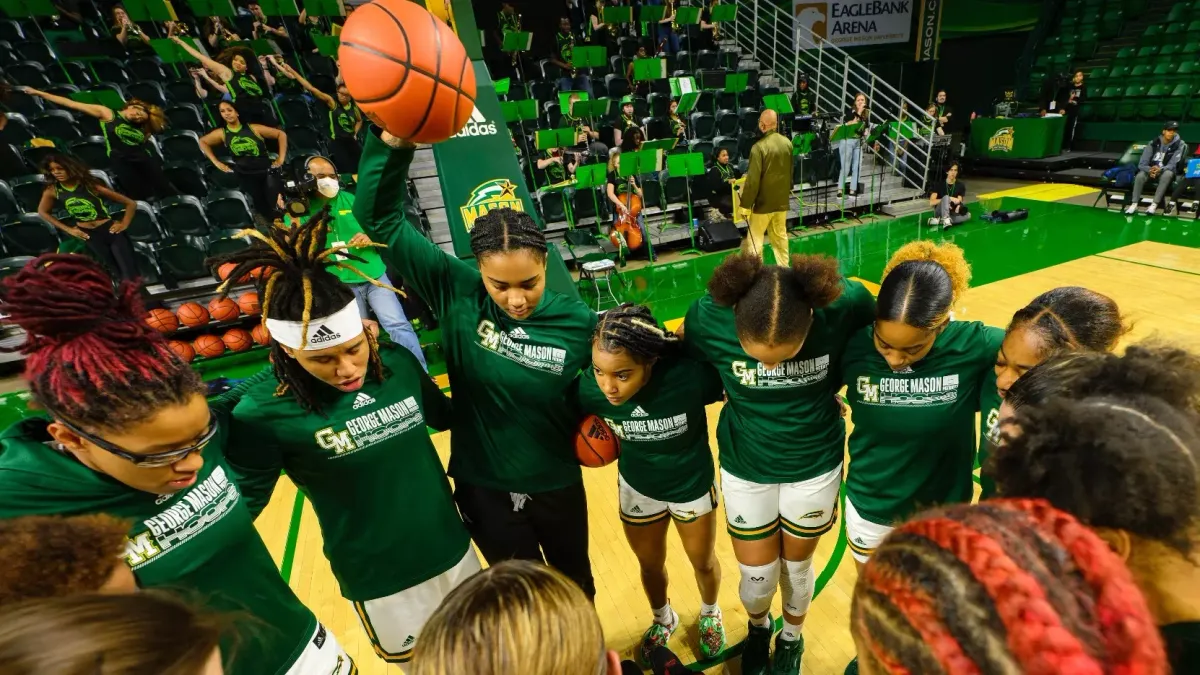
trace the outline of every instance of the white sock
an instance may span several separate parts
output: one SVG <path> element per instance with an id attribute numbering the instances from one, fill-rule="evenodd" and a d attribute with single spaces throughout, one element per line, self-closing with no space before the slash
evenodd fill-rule
<path id="1" fill-rule="evenodd" d="M 789 641 L 795 641 L 800 637 L 802 630 L 802 625 L 792 624 L 784 617 L 783 628 L 779 635 L 781 639 Z"/>
<path id="2" fill-rule="evenodd" d="M 715 603 L 710 605 L 702 602 L 701 609 L 701 616 L 721 616 L 721 611 L 719 605 Z"/>
<path id="3" fill-rule="evenodd" d="M 770 627 L 771 625 L 769 614 L 764 614 L 763 616 L 756 618 L 751 616 L 749 620 L 750 625 L 761 627 Z"/>
<path id="4" fill-rule="evenodd" d="M 783 596 L 783 607 L 785 612 L 793 616 L 804 616 L 809 609 L 815 585 L 815 581 L 812 571 L 812 558 L 801 561 L 784 560 L 784 572 L 780 578 L 780 585 Z"/>
<path id="5" fill-rule="evenodd" d="M 676 617 L 669 602 L 662 607 L 653 610 L 654 618 L 654 622 L 669 628 L 675 625 Z"/>
<path id="6" fill-rule="evenodd" d="M 739 564 L 741 578 L 739 586 L 739 596 L 749 615 L 767 614 L 777 589 L 780 577 L 780 561 L 777 559 L 766 565 L 758 566 L 750 566 Z"/>

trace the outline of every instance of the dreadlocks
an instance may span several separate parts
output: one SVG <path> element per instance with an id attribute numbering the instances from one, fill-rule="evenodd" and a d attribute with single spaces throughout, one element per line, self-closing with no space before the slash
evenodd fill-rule
<path id="1" fill-rule="evenodd" d="M 329 266 L 351 271 L 374 285 L 397 292 L 394 288 L 380 283 L 342 260 L 364 262 L 351 253 L 346 245 L 326 248 L 330 217 L 328 206 L 302 224 L 289 229 L 274 227 L 267 234 L 251 229 L 241 231 L 236 235 L 252 237 L 252 244 L 249 248 L 209 260 L 211 266 L 232 263 L 236 265 L 217 291 L 226 296 L 233 281 L 260 269 L 265 270 L 258 281 L 263 318 L 302 322 L 302 335 L 307 335 L 311 319 L 333 314 L 355 300 L 354 292 L 327 270 Z M 289 391 L 306 411 L 320 413 L 321 409 L 316 393 L 322 384 L 290 356 L 281 344 L 272 340 L 272 360 L 274 372 L 280 384 L 276 394 L 280 396 Z M 377 342 L 368 330 L 367 335 L 370 351 L 369 372 L 378 382 L 385 378 Z"/>
<path id="2" fill-rule="evenodd" d="M 680 342 L 675 334 L 660 327 L 648 307 L 629 303 L 625 303 L 604 313 L 597 324 L 592 340 L 602 351 L 609 352 L 625 351 L 638 363 L 643 365 L 659 358 L 666 349 Z"/>
<path id="3" fill-rule="evenodd" d="M 18 350 L 26 356 L 25 375 L 37 400 L 56 416 L 85 427 L 118 431 L 168 406 L 186 404 L 194 394 L 204 394 L 205 388 L 199 376 L 168 349 L 161 335 L 143 322 L 144 310 L 136 283 L 124 281 L 114 290 L 112 279 L 97 262 L 80 255 L 46 254 L 30 262 L 21 271 L 5 280 L 0 295 L 0 311 L 26 331 L 26 341 Z"/>
<path id="4" fill-rule="evenodd" d="M 955 673 L 1055 675 L 1062 673 L 1153 675 L 1167 673 L 1164 650 L 1145 600 L 1122 562 L 1097 535 L 1073 517 L 1039 500 L 999 500 L 926 512 L 894 530 L 868 561 L 854 590 L 850 621 L 861 658 L 877 673 Z"/>

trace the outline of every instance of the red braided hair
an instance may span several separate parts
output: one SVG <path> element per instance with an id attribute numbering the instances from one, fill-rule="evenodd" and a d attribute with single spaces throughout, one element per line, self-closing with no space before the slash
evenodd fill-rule
<path id="1" fill-rule="evenodd" d="M 937 663 L 944 672 L 953 674 L 1019 672 L 1035 675 L 1160 675 L 1167 672 L 1166 658 L 1154 621 L 1128 570 L 1096 534 L 1067 514 L 1039 500 L 995 500 L 975 506 L 961 505 L 926 513 L 897 528 L 875 552 L 861 575 L 854 594 L 851 624 L 860 645 L 860 658 L 870 659 L 877 672 L 899 674 L 929 671 L 920 664 Z"/>
<path id="2" fill-rule="evenodd" d="M 26 355 L 25 374 L 37 399 L 52 412 L 74 423 L 116 430 L 167 405 L 185 403 L 190 396 L 204 390 L 198 376 L 168 349 L 162 336 L 143 322 L 144 310 L 136 283 L 125 281 L 114 291 L 113 280 L 98 263 L 79 255 L 49 254 L 40 256 L 4 282 L 0 291 L 0 311 L 26 331 L 26 342 L 17 350 Z"/>

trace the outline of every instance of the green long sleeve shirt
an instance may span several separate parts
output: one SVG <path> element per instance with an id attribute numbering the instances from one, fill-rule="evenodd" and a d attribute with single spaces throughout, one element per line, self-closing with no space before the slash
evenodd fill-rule
<path id="1" fill-rule="evenodd" d="M 751 209 L 755 214 L 762 214 L 788 211 L 790 194 L 792 189 L 792 144 L 787 138 L 774 131 L 769 131 L 751 149 L 749 165 L 739 201 L 743 208 Z"/>
<path id="2" fill-rule="evenodd" d="M 344 392 L 319 384 L 320 414 L 307 413 L 290 393 L 275 395 L 279 383 L 269 367 L 256 377 L 234 409 L 228 460 L 246 481 L 273 488 L 282 469 L 304 491 L 312 504 L 321 528 L 326 556 L 346 598 L 360 603 L 398 593 L 447 571 L 463 558 L 469 546 L 469 536 L 454 504 L 448 481 L 425 426 L 446 429 L 451 421 L 450 403 L 406 349 L 383 347 L 380 352 L 386 376 L 381 383 L 369 378 L 357 392 Z"/>
<path id="3" fill-rule="evenodd" d="M 375 242 L 386 244 L 389 261 L 438 315 L 456 416 L 452 426 L 450 472 L 453 478 L 486 488 L 521 493 L 545 492 L 581 482 L 582 476 L 571 442 L 579 421 L 579 413 L 567 401 L 568 388 L 590 357 L 590 342 L 597 315 L 585 304 L 547 289 L 530 317 L 519 321 L 510 317 L 489 298 L 477 268 L 442 251 L 408 223 L 404 213 L 407 173 L 413 157 L 413 150 L 393 150 L 373 132 L 366 139 L 359 169 L 355 214 Z"/>
<path id="4" fill-rule="evenodd" d="M 76 515 L 101 513 L 132 520 L 124 558 L 142 587 L 167 587 L 188 592 L 208 609 L 234 616 L 247 615 L 250 620 L 238 633 L 238 643 L 228 640 L 223 651 L 234 656 L 225 671 L 234 675 L 282 675 L 294 664 L 316 631 L 316 618 L 288 587 L 254 526 L 250 498 L 223 456 L 229 437 L 227 413 L 218 405 L 213 406 L 220 430 L 203 451 L 204 464 L 194 485 L 171 495 L 158 495 L 134 489 L 83 465 L 73 455 L 53 449 L 46 419 L 26 419 L 0 434 L 0 519 L 33 515 Z"/>

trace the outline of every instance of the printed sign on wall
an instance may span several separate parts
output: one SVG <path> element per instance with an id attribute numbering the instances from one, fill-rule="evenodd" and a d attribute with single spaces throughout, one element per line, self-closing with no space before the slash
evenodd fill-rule
<path id="1" fill-rule="evenodd" d="M 913 10 L 913 0 L 828 0 L 816 2 L 797 0 L 793 4 L 796 30 L 796 45 L 801 48 L 811 42 L 807 30 L 841 48 L 859 46 L 906 42 L 910 39 Z"/>

